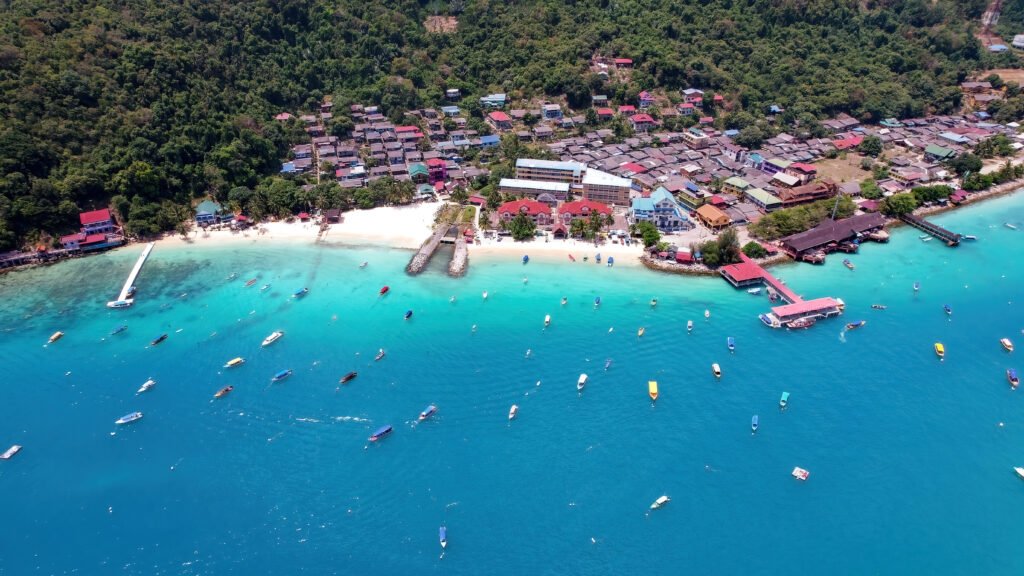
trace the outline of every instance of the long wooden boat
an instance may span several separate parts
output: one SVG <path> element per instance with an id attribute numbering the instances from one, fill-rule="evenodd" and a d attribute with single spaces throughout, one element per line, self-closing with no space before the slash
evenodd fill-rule
<path id="1" fill-rule="evenodd" d="M 658 383 L 655 381 L 649 381 L 648 383 L 649 395 L 652 401 L 652 402 L 656 402 L 659 394 L 658 389 Z"/>

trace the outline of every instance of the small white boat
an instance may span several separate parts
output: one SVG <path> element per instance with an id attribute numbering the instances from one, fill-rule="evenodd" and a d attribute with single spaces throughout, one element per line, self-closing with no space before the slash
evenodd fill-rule
<path id="1" fill-rule="evenodd" d="M 747 290 L 747 293 L 753 295 L 759 295 L 761 292 L 761 287 L 756 287 Z"/>
<path id="2" fill-rule="evenodd" d="M 1017 228 L 1016 226 L 1010 223 L 1005 223 L 1004 225 L 1008 228 L 1014 230 L 1018 229 Z"/>
<path id="3" fill-rule="evenodd" d="M 687 330 L 688 332 L 692 332 L 693 328 L 693 324 L 692 320 L 688 320 L 687 323 Z"/>
<path id="4" fill-rule="evenodd" d="M 719 364 L 715 363 L 713 363 L 711 367 L 712 372 L 713 374 L 716 378 L 720 378 L 722 374 L 721 368 L 720 368 Z"/>
<path id="5" fill-rule="evenodd" d="M 799 467 L 795 467 L 792 472 L 792 476 L 802 481 L 806 481 L 809 476 L 809 471 L 806 470 Z"/>
<path id="6" fill-rule="evenodd" d="M 0 455 L 0 459 L 7 460 L 15 455 L 22 449 L 22 445 L 13 445 Z"/>
<path id="7" fill-rule="evenodd" d="M 653 510 L 658 509 L 670 502 L 670 498 L 666 495 L 663 495 L 657 498 L 655 502 L 650 505 L 650 509 Z"/>
<path id="8" fill-rule="evenodd" d="M 271 345 L 279 339 L 284 335 L 284 331 L 275 331 L 264 339 L 261 346 L 265 347 Z"/>
<path id="9" fill-rule="evenodd" d="M 365 268 L 368 264 L 369 263 L 365 261 L 361 263 L 359 267 L 361 268 Z"/>
<path id="10" fill-rule="evenodd" d="M 1024 467 L 1014 467 L 1014 470 L 1016 474 L 1017 474 L 1019 478 L 1024 479 Z M 21 447 L 16 447 L 19 448 Z"/>
<path id="11" fill-rule="evenodd" d="M 706 309 L 704 313 L 704 317 L 707 319 L 709 319 L 711 315 L 710 310 L 708 309 Z"/>
<path id="12" fill-rule="evenodd" d="M 263 292 L 267 290 L 271 287 L 271 284 L 265 284 L 260 288 L 260 292 Z"/>
<path id="13" fill-rule="evenodd" d="M 514 404 L 513 404 L 510 409 L 508 416 L 508 420 L 512 420 L 516 417 L 518 410 L 518 406 Z"/>
<path id="14" fill-rule="evenodd" d="M 156 381 L 151 378 L 146 380 L 143 384 L 137 391 L 138 395 L 139 394 L 143 393 L 149 390 L 156 385 Z"/>
<path id="15" fill-rule="evenodd" d="M 1014 352 L 1014 346 L 1012 342 L 1007 338 L 1001 338 L 1000 343 L 1003 347 L 1003 348 L 1009 352 Z"/>
<path id="16" fill-rule="evenodd" d="M 637 334 L 638 338 L 643 336 L 645 332 L 645 328 L 644 327 L 640 327 L 642 328 L 639 328 Z"/>
<path id="17" fill-rule="evenodd" d="M 926 236 L 921 238 L 921 240 L 924 242 L 928 242 L 932 241 L 933 238 L 930 236 Z"/>
<path id="18" fill-rule="evenodd" d="M 561 305 L 563 306 L 567 304 L 567 297 L 563 297 L 561 300 Z"/>
<path id="19" fill-rule="evenodd" d="M 965 240 L 977 241 L 977 236 L 973 235 L 964 235 L 963 238 Z"/>
<path id="20" fill-rule="evenodd" d="M 482 297 L 485 301 L 488 297 L 488 293 L 487 291 L 483 291 L 482 296 Z"/>
<path id="21" fill-rule="evenodd" d="M 115 424 L 120 425 L 124 425 L 138 420 L 142 418 L 143 414 L 140 412 L 134 412 L 125 415 L 115 421 Z"/>
<path id="22" fill-rule="evenodd" d="M 578 377 L 577 389 L 581 391 L 585 386 L 587 382 L 588 378 L 587 374 L 583 373 Z"/>
<path id="23" fill-rule="evenodd" d="M 550 315 L 546 315 L 544 321 L 544 326 L 547 327 L 549 326 L 551 321 L 551 317 Z"/>
<path id="24" fill-rule="evenodd" d="M 381 347 L 378 352 L 374 359 L 375 361 L 379 361 L 380 360 L 385 356 L 385 351 Z"/>

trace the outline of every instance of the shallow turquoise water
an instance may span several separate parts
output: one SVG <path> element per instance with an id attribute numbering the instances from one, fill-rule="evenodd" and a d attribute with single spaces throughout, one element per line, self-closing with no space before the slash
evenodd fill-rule
<path id="1" fill-rule="evenodd" d="M 1016 531 L 1024 487 L 1010 467 L 1024 464 L 1024 390 L 1011 392 L 1003 372 L 1019 362 L 998 345 L 1005 335 L 1024 347 L 1024 268 L 1017 263 L 1024 235 L 1001 224 L 1024 221 L 1024 197 L 1018 195 L 934 218 L 938 223 L 981 238 L 956 249 L 918 240 L 916 230 L 897 229 L 889 246 L 864 245 L 852 273 L 833 256 L 825 267 L 792 264 L 773 271 L 805 297 L 838 296 L 848 303 L 847 315 L 802 332 L 770 331 L 756 320 L 768 301 L 730 288 L 724 281 L 655 274 L 642 269 L 565 263 L 472 261 L 469 277 L 451 281 L 438 263 L 417 279 L 403 274 L 409 252 L 374 248 L 271 247 L 156 250 L 141 274 L 137 306 L 127 311 L 107 310 L 141 247 L 0 277 L 0 345 L 7 370 L 0 407 L 0 445 L 23 444 L 24 452 L 0 465 L 0 488 L 5 497 L 0 574 L 406 574 L 414 571 L 439 574 L 812 573 L 1021 574 L 1024 562 Z M 396 427 L 392 436 L 371 446 L 366 436 L 385 423 Z M 436 537 L 439 524 L 448 525 L 449 549 L 442 560 Z M 435 418 L 417 425 L 415 416 L 431 402 L 440 408 Z M 126 428 L 113 420 L 138 409 L 146 418 Z M 842 323 L 867 318 L 867 327 L 843 336 Z M 287 367 L 296 372 L 287 382 L 271 385 L 269 377 Z M 277 328 L 287 336 L 264 350 L 259 342 Z M 948 358 L 940 363 L 931 350 L 935 340 L 946 344 Z M 812 471 L 805 484 L 788 475 L 795 465 Z M 650 379 L 660 382 L 657 406 L 646 397 Z M 650 514 L 647 506 L 664 493 L 671 504 Z M 159 384 L 141 397 L 134 392 L 150 376 Z M 783 389 L 793 394 L 785 414 L 776 408 Z M 581 371 L 591 377 L 582 395 L 574 387 Z M 56 329 L 68 334 L 55 345 L 42 346 Z M 341 388 L 337 379 L 352 369 L 360 376 Z M 235 391 L 214 402 L 213 392 L 231 383 Z M 242 368 L 222 369 L 236 355 L 248 359 Z M 305 285 L 311 293 L 299 302 L 289 295 Z M 724 368 L 721 382 L 710 375 L 712 361 Z M 171 336 L 156 348 L 147 344 L 162 332 Z M 736 354 L 726 351 L 726 336 L 737 338 Z M 521 407 L 516 421 L 506 420 L 512 403 Z M 753 414 L 760 415 L 760 431 L 749 433 Z M 388 356 L 375 364 L 373 354 L 383 346 Z M 128 331 L 108 336 L 122 322 Z"/>

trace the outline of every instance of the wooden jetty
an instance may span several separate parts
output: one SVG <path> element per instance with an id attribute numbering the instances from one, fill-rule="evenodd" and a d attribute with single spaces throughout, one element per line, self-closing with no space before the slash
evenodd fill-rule
<path id="1" fill-rule="evenodd" d="M 954 233 L 933 223 L 927 221 L 922 218 L 910 214 L 900 215 L 900 219 L 911 226 L 945 242 L 948 246 L 953 247 L 958 246 L 962 238 L 962 234 Z"/>

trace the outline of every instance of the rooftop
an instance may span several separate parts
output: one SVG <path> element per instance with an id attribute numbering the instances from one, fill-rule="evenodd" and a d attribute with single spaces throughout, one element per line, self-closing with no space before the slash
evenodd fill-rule
<path id="1" fill-rule="evenodd" d="M 564 182 L 553 182 L 519 179 L 504 178 L 500 180 L 499 187 L 504 188 L 531 190 L 541 190 L 553 192 L 560 192 L 567 193 L 569 189 L 570 185 Z"/>
<path id="2" fill-rule="evenodd" d="M 631 180 L 619 177 L 609 173 L 594 169 L 588 169 L 585 174 L 582 181 L 583 185 L 597 185 L 621 187 L 630 187 L 632 184 Z"/>

